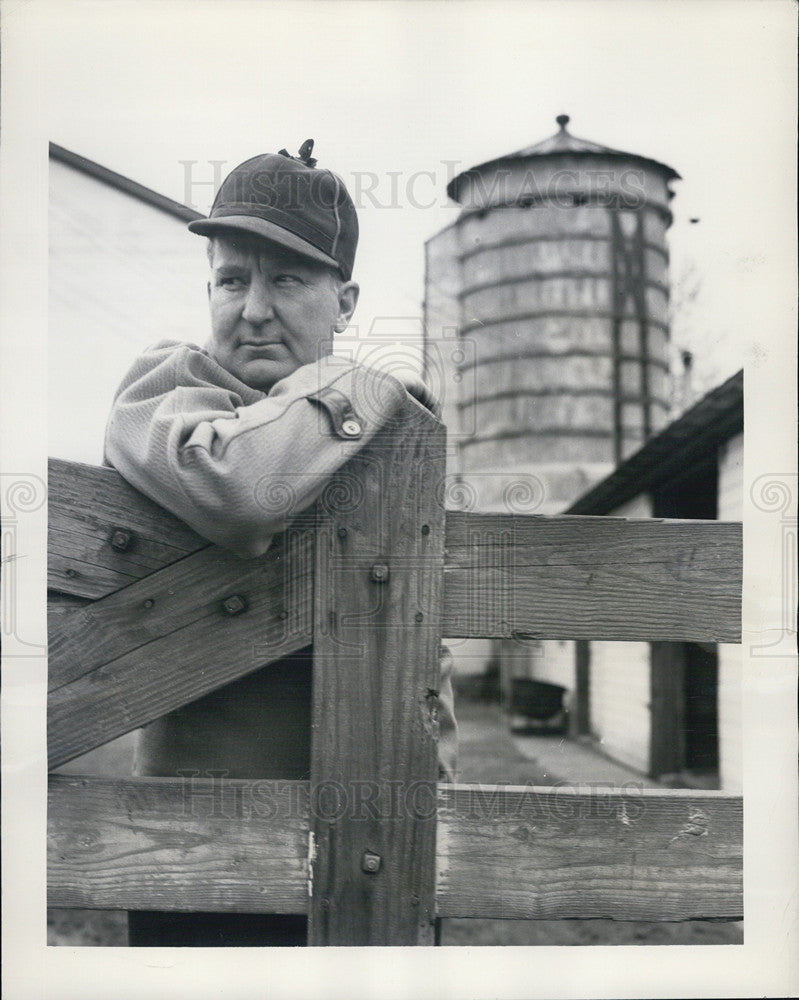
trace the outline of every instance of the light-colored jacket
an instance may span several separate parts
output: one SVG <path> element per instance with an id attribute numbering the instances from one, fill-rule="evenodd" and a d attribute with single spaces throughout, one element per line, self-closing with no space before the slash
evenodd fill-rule
<path id="1" fill-rule="evenodd" d="M 118 389 L 106 431 L 105 460 L 136 488 L 186 522 L 201 535 L 247 559 L 266 552 L 273 536 L 318 498 L 331 476 L 372 439 L 379 429 L 396 414 L 406 398 L 404 386 L 388 374 L 331 356 L 302 367 L 266 393 L 250 388 L 220 366 L 204 349 L 190 344 L 163 340 L 138 358 Z M 172 776 L 182 771 L 220 771 L 231 777 L 307 779 L 310 756 L 310 649 L 263 668 L 149 725 L 141 733 L 137 773 Z M 454 778 L 457 734 L 453 711 L 450 655 L 443 655 L 439 699 L 439 760 L 441 777 Z"/>

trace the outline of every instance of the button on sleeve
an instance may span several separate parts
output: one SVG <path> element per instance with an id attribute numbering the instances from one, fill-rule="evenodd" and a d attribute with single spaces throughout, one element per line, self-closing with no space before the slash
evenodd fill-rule
<path id="1" fill-rule="evenodd" d="M 325 387 L 307 397 L 310 401 L 319 405 L 326 411 L 330 418 L 334 433 L 340 438 L 348 440 L 357 440 L 362 436 L 365 428 L 365 422 L 354 410 L 350 399 L 341 391 L 332 387 Z"/>

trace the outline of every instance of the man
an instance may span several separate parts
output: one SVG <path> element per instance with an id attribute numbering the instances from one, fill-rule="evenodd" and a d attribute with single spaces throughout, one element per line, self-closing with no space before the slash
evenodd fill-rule
<path id="1" fill-rule="evenodd" d="M 106 458 L 131 484 L 188 523 L 200 534 L 248 559 L 262 554 L 287 520 L 313 504 L 332 475 L 364 447 L 401 408 L 407 390 L 432 409 L 434 405 L 422 383 L 411 379 L 406 387 L 390 375 L 332 356 L 333 334 L 345 330 L 357 305 L 359 288 L 351 279 L 358 237 L 357 212 L 341 180 L 331 171 L 316 169 L 310 140 L 295 159 L 284 152 L 253 157 L 233 170 L 220 187 L 209 218 L 190 223 L 189 230 L 209 238 L 211 336 L 206 348 L 165 340 L 137 359 L 116 395 L 106 434 Z M 311 648 L 252 673 L 145 727 L 140 737 L 135 771 L 152 777 L 220 771 L 232 778 L 308 779 L 310 764 Z M 129 917 L 131 945 L 305 944 L 306 917 L 135 912 Z M 455 731 L 449 674 L 450 658 L 446 656 L 440 703 L 440 773 L 447 778 L 454 774 Z M 263 501 L 270 484 L 285 486 L 289 500 L 278 509 Z"/>

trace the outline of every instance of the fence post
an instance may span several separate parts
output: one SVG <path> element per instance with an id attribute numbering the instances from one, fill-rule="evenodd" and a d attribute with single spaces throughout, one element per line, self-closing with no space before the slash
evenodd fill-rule
<path id="1" fill-rule="evenodd" d="M 334 479 L 319 502 L 315 565 L 313 734 L 311 780 L 309 945 L 407 945 L 432 943 L 435 912 L 435 846 L 437 791 L 437 726 L 434 695 L 439 686 L 444 530 L 443 488 L 445 459 L 445 428 L 410 397 L 398 418 Z"/>

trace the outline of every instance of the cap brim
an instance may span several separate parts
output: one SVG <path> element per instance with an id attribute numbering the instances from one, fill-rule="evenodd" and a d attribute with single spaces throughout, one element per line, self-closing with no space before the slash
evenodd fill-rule
<path id="1" fill-rule="evenodd" d="M 187 227 L 191 232 L 208 237 L 232 230 L 252 234 L 291 250 L 305 257 L 340 270 L 339 262 L 330 256 L 294 234 L 269 221 L 250 216 L 222 216 L 212 219 L 202 219 L 190 222 Z"/>

